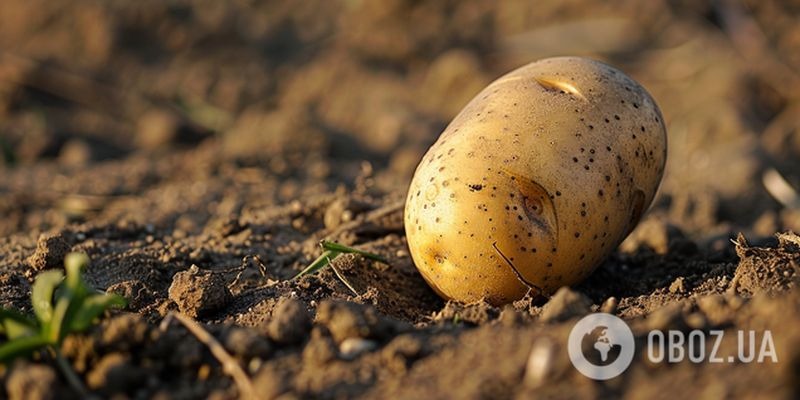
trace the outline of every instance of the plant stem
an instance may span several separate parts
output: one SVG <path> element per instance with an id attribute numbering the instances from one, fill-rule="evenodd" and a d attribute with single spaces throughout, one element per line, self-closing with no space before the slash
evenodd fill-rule
<path id="1" fill-rule="evenodd" d="M 337 243 L 325 240 L 320 243 L 324 250 L 335 251 L 341 253 L 351 253 L 360 255 L 366 258 L 374 260 L 380 262 L 384 264 L 388 264 L 388 261 L 384 258 L 376 254 L 364 251 L 354 248 Z"/>
<path id="2" fill-rule="evenodd" d="M 88 393 L 86 389 L 83 385 L 80 379 L 74 371 L 67 360 L 63 356 L 59 350 L 52 346 L 50 348 L 53 353 L 54 353 L 57 364 L 62 373 L 70 386 L 78 393 L 81 398 L 88 398 Z"/>

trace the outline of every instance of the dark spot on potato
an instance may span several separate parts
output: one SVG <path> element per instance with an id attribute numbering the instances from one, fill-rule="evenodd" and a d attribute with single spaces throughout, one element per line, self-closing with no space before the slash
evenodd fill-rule
<path id="1" fill-rule="evenodd" d="M 472 192 L 480 191 L 483 189 L 483 185 L 479 184 L 469 184 L 468 186 Z"/>

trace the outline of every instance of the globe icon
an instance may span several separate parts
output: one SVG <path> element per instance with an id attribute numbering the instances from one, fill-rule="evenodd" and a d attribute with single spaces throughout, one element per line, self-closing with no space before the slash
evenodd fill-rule
<path id="1" fill-rule="evenodd" d="M 609 327 L 600 325 L 593 328 L 584 334 L 581 341 L 581 349 L 586 360 L 595 365 L 600 366 L 606 366 L 615 362 L 620 355 L 623 347 L 617 343 L 612 343 L 607 333 Z"/>
<path id="2" fill-rule="evenodd" d="M 635 343 L 633 333 L 624 321 L 618 317 L 605 313 L 594 313 L 584 317 L 575 324 L 570 332 L 568 342 L 568 351 L 570 360 L 579 372 L 585 376 L 597 380 L 608 380 L 620 375 L 627 369 L 633 359 L 635 351 Z"/>

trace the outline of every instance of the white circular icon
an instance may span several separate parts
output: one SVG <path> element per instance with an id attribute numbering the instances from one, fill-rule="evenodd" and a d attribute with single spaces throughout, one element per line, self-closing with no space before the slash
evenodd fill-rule
<path id="1" fill-rule="evenodd" d="M 579 372 L 592 379 L 599 380 L 606 380 L 611 379 L 619 375 L 627 369 L 633 358 L 635 350 L 635 344 L 632 332 L 626 323 L 614 315 L 603 313 L 594 313 L 582 318 L 573 328 L 569 336 L 568 351 L 571 362 Z"/>

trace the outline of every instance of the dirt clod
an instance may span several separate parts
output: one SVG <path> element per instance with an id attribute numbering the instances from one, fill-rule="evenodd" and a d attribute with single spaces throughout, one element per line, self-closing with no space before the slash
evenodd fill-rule
<path id="1" fill-rule="evenodd" d="M 49 234 L 41 234 L 37 242 L 36 252 L 27 259 L 28 264 L 33 270 L 38 271 L 45 269 L 59 268 L 63 268 L 64 259 L 71 247 L 66 241 L 64 237 L 61 233 L 53 233 Z"/>
<path id="2" fill-rule="evenodd" d="M 6 390 L 9 400 L 47 400 L 57 398 L 58 388 L 60 385 L 55 370 L 49 366 L 37 364 L 16 363 L 12 368 L 6 380 L 5 385 Z"/>
<path id="3" fill-rule="evenodd" d="M 777 247 L 757 247 L 749 245 L 744 236 L 740 234 L 736 241 L 736 252 L 740 259 L 734 279 L 736 291 L 753 294 L 764 292 L 769 293 L 781 292 L 796 286 L 800 275 L 800 250 L 798 250 L 798 236 L 790 232 L 781 236 Z"/>
<path id="4" fill-rule="evenodd" d="M 266 324 L 266 334 L 273 340 L 279 343 L 288 344 L 295 344 L 303 342 L 306 338 L 311 328 L 312 320 L 305 303 L 299 299 L 293 298 L 283 298 L 276 306 L 271 317 Z"/>
<path id="5" fill-rule="evenodd" d="M 169 298 L 178 305 L 180 311 L 191 317 L 196 317 L 207 314 L 220 309 L 230 302 L 232 295 L 227 286 L 226 282 L 220 274 L 216 274 L 210 271 L 202 271 L 194 266 L 188 270 L 176 273 L 169 288 Z"/>
<path id="6" fill-rule="evenodd" d="M 123 297 L 128 300 L 128 307 L 132 310 L 139 310 L 152 303 L 156 297 L 155 293 L 143 281 L 136 279 L 132 279 L 113 284 L 108 287 L 107 292 L 111 293 L 115 293 Z"/>
<path id="7" fill-rule="evenodd" d="M 87 386 L 91 389 L 99 390 L 106 395 L 110 395 L 117 392 L 125 392 L 143 383 L 146 376 L 136 365 L 132 364 L 130 357 L 120 353 L 110 353 L 99 360 L 91 371 L 89 371 L 86 377 Z"/>
<path id="8" fill-rule="evenodd" d="M 272 352 L 272 347 L 269 341 L 258 334 L 256 330 L 250 328 L 236 327 L 231 327 L 225 332 L 222 340 L 225 348 L 232 354 L 245 359 L 257 358 L 264 359 L 268 358 Z"/>
<path id="9" fill-rule="evenodd" d="M 541 320 L 544 322 L 553 322 L 564 321 L 576 317 L 580 317 L 590 312 L 592 303 L 590 299 L 583 294 L 566 287 L 561 287 L 542 308 Z"/>
<path id="10" fill-rule="evenodd" d="M 327 300 L 318 306 L 317 321 L 328 329 L 336 342 L 341 343 L 348 338 L 358 338 L 383 339 L 403 327 L 379 314 L 375 308 L 371 306 L 339 301 Z"/>

